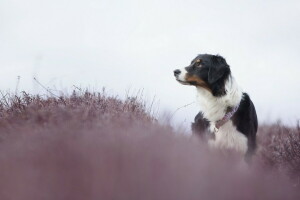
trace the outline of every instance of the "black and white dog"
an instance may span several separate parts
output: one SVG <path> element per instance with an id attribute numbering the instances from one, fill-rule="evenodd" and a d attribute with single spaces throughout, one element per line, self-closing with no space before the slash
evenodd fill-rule
<path id="1" fill-rule="evenodd" d="M 229 149 L 233 149 L 248 157 L 254 153 L 256 147 L 257 117 L 255 108 L 248 94 L 243 92 L 237 84 L 232 74 L 229 66 L 224 58 L 218 55 L 202 54 L 193 59 L 190 65 L 182 69 L 178 69 L 173 72 L 177 81 L 185 85 L 195 85 L 198 93 L 197 97 L 200 104 L 201 110 L 195 118 L 195 121 L 192 125 L 193 132 L 202 135 L 207 133 L 214 137 L 209 137 L 208 143 L 213 147 Z"/>

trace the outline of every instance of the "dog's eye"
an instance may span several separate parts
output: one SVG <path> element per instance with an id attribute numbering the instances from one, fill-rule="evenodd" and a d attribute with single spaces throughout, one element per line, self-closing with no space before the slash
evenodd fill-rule
<path id="1" fill-rule="evenodd" d="M 198 60 L 193 60 L 191 63 L 191 64 L 200 63 L 203 61 L 200 59 L 196 59 Z"/>
<path id="2" fill-rule="evenodd" d="M 194 63 L 194 66 L 199 67 L 201 64 L 201 59 L 197 59 Z"/>
<path id="3" fill-rule="evenodd" d="M 195 60 L 194 66 L 198 67 L 201 66 L 201 60 L 197 60 L 196 62 Z"/>

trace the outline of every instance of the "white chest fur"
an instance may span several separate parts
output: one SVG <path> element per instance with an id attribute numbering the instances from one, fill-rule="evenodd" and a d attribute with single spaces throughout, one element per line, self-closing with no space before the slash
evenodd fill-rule
<path id="1" fill-rule="evenodd" d="M 222 126 L 220 128 L 215 134 L 215 136 L 214 140 L 209 140 L 209 145 L 214 148 L 228 149 L 232 149 L 242 154 L 246 153 L 248 148 L 247 145 L 247 137 L 238 131 L 234 125 L 233 125 L 231 120 L 230 120 Z M 212 122 L 211 127 L 214 127 L 214 125 Z"/>
<path id="2" fill-rule="evenodd" d="M 209 91 L 201 87 L 197 87 L 197 99 L 200 105 L 200 107 L 204 117 L 210 122 L 210 131 L 213 132 L 215 127 L 215 123 L 219 120 L 223 118 L 226 113 L 228 107 L 234 107 L 239 104 L 242 98 L 242 91 L 235 81 L 231 75 L 225 84 L 226 95 L 220 97 L 216 97 L 212 95 Z M 219 128 L 218 132 L 215 133 L 215 140 L 208 141 L 210 145 L 217 148 L 226 148 L 233 149 L 244 154 L 247 150 L 247 137 L 239 132 L 233 124 L 231 120 L 227 122 Z"/>

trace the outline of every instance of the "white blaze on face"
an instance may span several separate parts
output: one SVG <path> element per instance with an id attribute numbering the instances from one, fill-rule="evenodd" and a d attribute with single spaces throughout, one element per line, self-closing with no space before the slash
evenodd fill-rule
<path id="1" fill-rule="evenodd" d="M 185 68 L 180 69 L 181 73 L 176 77 L 177 80 L 181 82 L 186 82 L 186 79 L 185 79 L 187 72 Z"/>

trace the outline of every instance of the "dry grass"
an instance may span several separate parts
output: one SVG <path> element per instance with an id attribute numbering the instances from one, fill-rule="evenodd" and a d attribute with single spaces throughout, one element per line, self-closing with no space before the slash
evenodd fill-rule
<path id="1" fill-rule="evenodd" d="M 8 200 L 47 199 L 51 200 L 68 199 L 95 199 L 147 200 L 160 199 L 164 200 L 187 199 L 191 200 L 208 199 L 237 200 L 244 199 L 300 199 L 299 186 L 295 180 L 287 177 L 294 175 L 299 177 L 299 128 L 288 128 L 278 125 L 260 127 L 259 134 L 260 144 L 265 147 L 259 150 L 252 164 L 248 166 L 241 160 L 233 154 L 225 154 L 209 151 L 203 143 L 196 138 L 184 135 L 174 130 L 169 126 L 159 124 L 151 115 L 145 104 L 137 97 L 129 97 L 123 100 L 100 93 L 83 92 L 79 94 L 74 92 L 70 97 L 51 98 L 43 98 L 24 93 L 18 97 L 10 97 L 3 95 L 0 106 L 0 200 Z"/>

